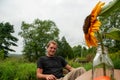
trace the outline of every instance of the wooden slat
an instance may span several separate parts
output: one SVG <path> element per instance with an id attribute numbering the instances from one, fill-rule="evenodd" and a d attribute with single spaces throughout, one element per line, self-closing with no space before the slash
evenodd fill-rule
<path id="1" fill-rule="evenodd" d="M 77 78 L 76 80 L 92 80 L 92 70 L 90 70 L 86 72 Z M 120 80 L 120 70 L 116 69 L 114 69 L 114 76 L 115 80 Z M 102 69 L 98 69 L 97 71 L 97 75 L 102 75 L 103 73 Z"/>

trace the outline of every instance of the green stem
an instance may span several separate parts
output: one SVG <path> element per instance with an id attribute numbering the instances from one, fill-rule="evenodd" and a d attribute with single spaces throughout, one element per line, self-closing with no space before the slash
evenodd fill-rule
<path id="1" fill-rule="evenodd" d="M 102 34 L 101 34 L 98 32 L 97 32 L 99 36 L 98 35 L 99 39 L 102 52 L 102 54 L 106 54 L 104 52 L 104 46 L 103 41 Z M 105 77 L 106 75 L 106 70 L 105 63 L 103 63 L 103 73 Z"/>

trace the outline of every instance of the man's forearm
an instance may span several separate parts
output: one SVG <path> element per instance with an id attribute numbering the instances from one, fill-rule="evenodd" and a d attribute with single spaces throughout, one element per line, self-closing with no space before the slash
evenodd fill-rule
<path id="1" fill-rule="evenodd" d="M 38 73 L 37 76 L 38 79 L 42 79 L 51 80 L 56 80 L 57 79 L 54 75 L 50 74 L 44 74 Z"/>
<path id="2" fill-rule="evenodd" d="M 37 76 L 37 78 L 44 79 L 46 79 L 46 75 L 44 74 L 38 73 Z"/>

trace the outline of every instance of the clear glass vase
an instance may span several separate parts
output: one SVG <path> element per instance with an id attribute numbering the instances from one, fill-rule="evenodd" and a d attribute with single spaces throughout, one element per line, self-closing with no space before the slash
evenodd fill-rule
<path id="1" fill-rule="evenodd" d="M 107 47 L 106 49 L 105 47 L 103 48 L 102 49 L 100 45 L 97 49 L 97 52 L 93 60 L 93 64 L 92 75 L 92 80 L 115 80 L 114 77 L 114 66 L 111 59 L 109 58 L 108 53 Z M 101 79 L 104 78 L 106 79 Z"/>

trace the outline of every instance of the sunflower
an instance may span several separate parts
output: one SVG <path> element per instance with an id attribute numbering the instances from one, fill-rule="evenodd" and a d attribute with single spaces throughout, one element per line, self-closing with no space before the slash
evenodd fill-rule
<path id="1" fill-rule="evenodd" d="M 97 46 L 98 44 L 97 45 L 98 41 L 95 35 L 95 32 L 99 31 L 99 27 L 101 26 L 101 22 L 97 19 L 98 16 L 101 11 L 102 7 L 105 3 L 104 3 L 100 1 L 99 1 L 93 9 L 90 15 L 87 16 L 84 23 L 83 29 L 85 37 L 85 40 L 88 47 L 93 46 Z"/>

